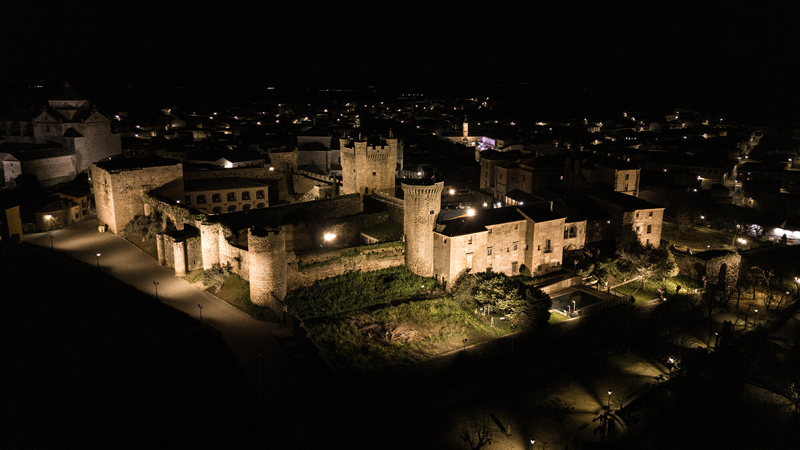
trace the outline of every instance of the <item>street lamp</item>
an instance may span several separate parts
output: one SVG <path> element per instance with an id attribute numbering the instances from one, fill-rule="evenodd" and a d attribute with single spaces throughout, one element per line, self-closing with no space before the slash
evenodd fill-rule
<path id="1" fill-rule="evenodd" d="M 49 235 L 51 242 L 51 250 L 53 250 L 53 243 L 54 237 L 53 235 Z"/>
<path id="2" fill-rule="evenodd" d="M 571 301 L 573 302 L 573 313 L 575 313 L 576 309 L 576 304 L 575 300 Z"/>
<path id="3" fill-rule="evenodd" d="M 755 314 L 754 317 L 754 321 L 753 328 L 754 326 L 754 329 L 757 324 L 757 318 L 758 308 L 754 309 Z"/>
<path id="4" fill-rule="evenodd" d="M 536 439 L 530 439 L 531 447 L 532 450 L 534 448 L 535 440 Z"/>
<path id="5" fill-rule="evenodd" d="M 462 342 L 463 342 L 463 346 L 462 350 L 465 350 L 466 344 L 466 343 L 468 340 L 468 338 L 464 338 Z"/>
<path id="6" fill-rule="evenodd" d="M 203 323 L 202 314 L 203 305 L 197 304 L 197 305 L 199 309 L 199 315 L 201 324 Z"/>
<path id="7" fill-rule="evenodd" d="M 100 267 L 99 264 L 99 258 L 101 255 L 101 253 L 96 253 L 96 257 L 97 265 L 98 269 Z"/>
<path id="8" fill-rule="evenodd" d="M 610 413 L 610 402 L 612 391 L 610 390 L 608 390 L 608 410 Z"/>
<path id="9" fill-rule="evenodd" d="M 157 288 L 160 283 L 157 281 L 153 281 L 155 288 L 155 294 L 157 300 L 158 298 L 158 292 Z"/>

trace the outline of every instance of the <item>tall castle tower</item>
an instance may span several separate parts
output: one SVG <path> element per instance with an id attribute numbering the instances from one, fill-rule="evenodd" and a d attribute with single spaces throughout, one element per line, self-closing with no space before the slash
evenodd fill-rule
<path id="1" fill-rule="evenodd" d="M 433 232 L 441 207 L 441 195 L 443 188 L 443 181 L 429 185 L 421 185 L 401 184 L 404 194 L 404 231 L 406 247 L 405 252 L 405 259 L 406 267 L 415 274 L 426 277 L 433 277 Z"/>
<path id="2" fill-rule="evenodd" d="M 371 193 L 373 190 L 390 189 L 393 193 L 395 185 L 395 172 L 397 164 L 397 139 L 390 139 L 381 140 L 380 145 L 369 146 L 366 140 L 351 141 L 350 139 L 340 139 L 340 148 L 343 182 L 342 190 L 344 194 L 358 193 L 362 195 Z"/>
<path id="3" fill-rule="evenodd" d="M 281 312 L 281 306 L 273 297 L 283 301 L 287 293 L 287 271 L 285 237 L 284 228 L 272 229 L 254 228 L 249 229 L 248 236 L 249 268 L 251 301 L 255 304 L 272 308 L 275 312 Z"/>

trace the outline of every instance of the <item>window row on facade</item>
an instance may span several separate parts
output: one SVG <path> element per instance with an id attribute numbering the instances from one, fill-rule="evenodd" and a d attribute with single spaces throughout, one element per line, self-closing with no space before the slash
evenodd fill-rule
<path id="1" fill-rule="evenodd" d="M 208 203 L 208 199 L 206 194 L 197 194 L 194 198 L 194 203 L 192 201 L 192 195 L 186 195 L 185 200 L 187 205 L 191 205 L 193 204 L 199 205 Z M 211 194 L 211 203 L 223 203 L 223 198 L 221 193 Z M 226 202 L 238 201 L 236 192 L 230 192 L 226 194 Z M 241 200 L 244 201 L 252 200 L 250 191 L 245 191 L 241 193 Z M 265 190 L 259 190 L 255 192 L 255 199 L 265 199 Z"/>
<path id="2" fill-rule="evenodd" d="M 223 207 L 216 206 L 212 208 L 210 212 L 207 208 L 198 208 L 199 211 L 207 213 L 215 214 L 219 214 L 223 213 Z M 227 208 L 227 212 L 236 212 L 238 209 L 236 205 L 229 205 Z M 251 209 L 253 207 L 249 204 L 243 204 L 241 210 L 246 211 Z M 255 207 L 258 209 L 265 208 L 267 204 L 263 203 L 257 203 Z"/>

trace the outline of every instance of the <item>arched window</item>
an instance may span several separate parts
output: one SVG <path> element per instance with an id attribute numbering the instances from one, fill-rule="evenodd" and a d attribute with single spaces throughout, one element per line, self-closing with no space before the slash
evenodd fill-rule
<path id="1" fill-rule="evenodd" d="M 228 212 L 235 212 L 237 208 L 236 205 L 230 205 L 228 208 Z"/>
<path id="2" fill-rule="evenodd" d="M 242 200 L 250 200 L 250 193 L 249 191 L 246 191 L 242 192 Z"/>
<path id="3" fill-rule="evenodd" d="M 229 192 L 227 195 L 227 201 L 236 201 L 236 194 L 233 192 Z"/>
<path id="4" fill-rule="evenodd" d="M 251 205 L 249 204 L 244 204 L 242 209 L 245 211 L 251 209 Z"/>
<path id="5" fill-rule="evenodd" d="M 256 198 L 259 199 L 264 199 L 265 197 L 264 191 L 262 190 L 260 190 L 256 192 Z"/>
<path id="6" fill-rule="evenodd" d="M 201 195 L 197 195 L 196 199 L 196 203 L 199 204 L 207 204 L 206 197 L 204 194 L 199 194 Z"/>
<path id="7" fill-rule="evenodd" d="M 220 203 L 222 202 L 221 198 L 221 194 L 217 193 L 213 194 L 212 195 L 212 203 Z"/>
<path id="8" fill-rule="evenodd" d="M 265 204 L 263 203 L 258 203 L 256 207 L 260 209 L 265 207 Z"/>
<path id="9" fill-rule="evenodd" d="M 222 210 L 222 208 L 220 207 L 214 207 L 213 210 L 213 214 L 221 214 Z"/>

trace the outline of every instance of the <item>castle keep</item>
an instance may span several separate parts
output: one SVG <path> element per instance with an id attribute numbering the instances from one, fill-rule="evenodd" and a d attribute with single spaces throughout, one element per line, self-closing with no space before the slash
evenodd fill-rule
<path id="1" fill-rule="evenodd" d="M 395 172 L 397 164 L 397 139 L 388 139 L 382 140 L 376 145 L 369 145 L 366 140 L 353 141 L 349 139 L 340 139 L 340 152 L 343 177 L 342 188 L 344 194 L 358 193 L 362 195 L 369 194 L 374 190 L 387 190 L 393 194 L 395 187 Z"/>

